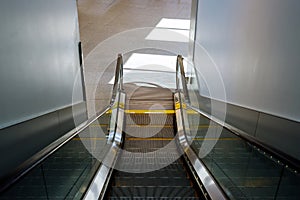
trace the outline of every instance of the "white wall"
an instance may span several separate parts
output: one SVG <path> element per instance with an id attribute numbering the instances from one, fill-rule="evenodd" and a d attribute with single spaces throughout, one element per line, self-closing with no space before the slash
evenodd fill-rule
<path id="1" fill-rule="evenodd" d="M 204 84 L 201 84 L 200 94 L 205 96 L 220 100 L 227 101 L 233 104 L 253 109 L 300 122 L 300 85 L 299 81 L 300 73 L 300 0 L 199 0 L 198 9 L 195 54 L 195 64 L 197 68 L 207 80 L 215 80 L 216 74 L 212 72 L 211 67 L 216 66 L 220 73 L 224 83 L 226 94 L 226 99 L 222 99 L 217 95 L 210 94 Z M 203 83 L 202 79 L 199 83 Z"/>
<path id="2" fill-rule="evenodd" d="M 72 105 L 72 98 L 73 86 L 76 76 L 80 76 L 80 71 L 78 55 L 78 47 L 79 37 L 76 0 L 2 0 L 0 3 L 0 65 L 0 89 L 1 93 L 0 104 L 0 128 L 15 124 L 59 109 L 68 106 Z M 78 84 L 74 90 L 78 90 L 81 95 L 77 95 L 74 104 L 83 101 L 81 84 Z"/>

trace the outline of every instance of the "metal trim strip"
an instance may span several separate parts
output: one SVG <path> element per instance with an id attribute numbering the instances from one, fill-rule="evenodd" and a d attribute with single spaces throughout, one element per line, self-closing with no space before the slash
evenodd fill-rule
<path id="1" fill-rule="evenodd" d="M 181 92 L 176 92 L 174 95 L 174 103 L 177 104 L 176 113 L 176 119 L 178 131 L 178 139 L 181 147 L 185 154 L 195 171 L 197 175 L 196 180 L 199 178 L 199 179 L 203 185 L 209 196 L 212 200 L 224 200 L 228 199 L 226 195 L 206 168 L 202 161 L 200 160 L 190 146 L 187 138 L 190 134 L 189 124 L 188 122 L 186 110 L 181 106 L 181 104 L 184 100 L 184 96 Z M 180 106 L 177 105 L 180 104 Z"/>

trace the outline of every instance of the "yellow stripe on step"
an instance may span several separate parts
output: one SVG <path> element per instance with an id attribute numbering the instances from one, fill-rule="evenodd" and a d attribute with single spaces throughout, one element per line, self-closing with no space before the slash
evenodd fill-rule
<path id="1" fill-rule="evenodd" d="M 125 113 L 130 114 L 174 114 L 175 112 L 175 110 L 125 110 Z"/>
<path id="2" fill-rule="evenodd" d="M 175 138 L 126 138 L 126 140 L 135 141 L 163 141 L 161 140 L 167 141 L 165 140 L 170 141 L 174 139 Z"/>
<path id="3" fill-rule="evenodd" d="M 127 124 L 126 127 L 130 127 L 145 128 L 172 128 L 175 126 L 171 125 L 159 125 L 145 124 L 146 125 L 138 124 Z"/>

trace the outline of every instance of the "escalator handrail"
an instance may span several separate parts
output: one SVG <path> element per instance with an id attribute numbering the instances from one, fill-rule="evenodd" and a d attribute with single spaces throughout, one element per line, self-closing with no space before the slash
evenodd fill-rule
<path id="1" fill-rule="evenodd" d="M 183 93 L 185 97 L 185 101 L 188 102 L 190 102 L 188 88 L 187 90 L 187 85 L 186 81 L 184 68 L 183 61 L 183 57 L 180 55 L 177 56 L 176 69 L 176 86 L 177 92 L 180 88 L 179 84 L 180 80 L 179 77 L 181 77 L 181 81 L 182 85 Z"/>
<path id="2" fill-rule="evenodd" d="M 195 179 L 198 184 L 204 195 L 205 199 L 220 199 L 225 200 L 229 198 L 227 196 L 218 183 L 207 169 L 204 164 L 199 158 L 197 154 L 194 152 L 190 146 L 190 142 L 188 139 L 188 135 L 192 135 L 190 133 L 189 123 L 187 119 L 186 102 L 190 102 L 187 86 L 184 69 L 183 63 L 183 59 L 181 55 L 177 55 L 176 76 L 176 91 L 174 95 L 175 110 L 176 114 L 177 131 L 178 137 L 178 141 L 187 160 L 187 163 L 191 163 L 191 168 L 194 172 Z M 182 84 L 182 91 L 180 88 L 179 84 L 180 80 Z"/>
<path id="3" fill-rule="evenodd" d="M 112 109 L 111 124 L 113 125 L 110 129 L 107 142 L 111 144 L 110 150 L 106 154 L 106 155 L 101 164 L 90 183 L 85 194 L 83 198 L 85 200 L 104 199 L 106 189 L 109 183 L 110 178 L 112 174 L 114 166 L 117 160 L 120 149 L 124 141 L 123 127 L 124 125 L 124 111 L 125 107 L 126 95 L 123 90 L 123 59 L 121 54 L 119 54 L 118 57 L 116 70 L 115 77 L 114 89 L 113 94 L 114 96 L 112 97 L 114 101 Z"/>
<path id="4" fill-rule="evenodd" d="M 123 90 L 123 62 L 122 55 L 118 53 L 117 63 L 115 73 L 115 78 L 111 100 L 109 105 L 93 118 L 87 120 L 74 128 L 50 144 L 34 155 L 30 158 L 25 161 L 9 174 L 3 178 L 0 182 L 0 193 L 2 192 L 11 186 L 30 171 L 41 163 L 58 150 L 64 145 L 76 136 L 93 123 L 101 117 L 109 110 L 112 108 L 116 100 L 116 96 L 117 92 Z"/>
<path id="5" fill-rule="evenodd" d="M 123 90 L 123 61 L 122 54 L 118 54 L 117 63 L 116 65 L 115 76 L 112 95 L 111 101 L 111 105 L 114 102 L 117 94 L 118 90 Z"/>

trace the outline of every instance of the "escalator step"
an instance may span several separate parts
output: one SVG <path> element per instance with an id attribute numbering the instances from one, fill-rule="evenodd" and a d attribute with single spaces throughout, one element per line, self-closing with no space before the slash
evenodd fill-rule
<path id="1" fill-rule="evenodd" d="M 123 173 L 125 172 L 120 173 L 116 173 L 115 176 L 118 177 L 129 177 L 133 178 L 138 177 L 156 177 L 160 178 L 159 177 L 163 178 L 168 177 L 178 178 L 182 178 L 186 177 L 186 175 L 183 171 L 182 173 L 182 168 L 179 170 L 160 170 L 144 173 Z"/>
<path id="2" fill-rule="evenodd" d="M 174 104 L 172 91 L 158 88 L 139 87 L 138 89 L 131 88 L 129 94 L 126 87 L 125 89 L 128 95 L 126 104 L 129 111 L 126 111 L 125 140 L 122 153 L 119 156 L 116 165 L 116 169 L 127 169 L 132 173 L 114 170 L 113 178 L 111 182 L 110 189 L 107 194 L 109 199 L 113 200 L 116 199 L 147 199 L 151 200 L 158 199 L 198 199 L 195 188 L 194 188 L 181 160 L 177 144 L 173 141 L 174 137 Z M 149 110 L 163 110 L 162 113 L 145 113 Z M 168 113 L 162 109 L 169 109 Z M 148 170 L 151 172 L 143 172 Z M 159 170 L 152 171 L 158 168 Z M 133 110 L 140 110 L 138 112 Z"/>
<path id="3" fill-rule="evenodd" d="M 167 114 L 161 113 L 163 114 L 127 114 L 126 117 L 126 125 L 130 127 L 132 125 L 160 125 L 169 126 L 173 126 L 174 119 L 174 115 L 172 114 Z"/>
<path id="4" fill-rule="evenodd" d="M 142 150 L 147 149 L 154 149 L 158 150 L 162 148 L 163 147 L 168 146 L 166 147 L 171 148 L 171 146 L 173 150 L 176 150 L 175 141 L 171 142 L 173 138 L 170 138 L 170 140 L 134 140 L 127 140 L 124 146 L 124 150 L 125 149 L 128 151 L 138 149 Z"/>
<path id="5" fill-rule="evenodd" d="M 187 186 L 163 186 L 165 187 L 159 186 L 149 186 L 145 187 L 143 186 L 133 187 L 129 187 L 123 186 L 121 187 L 112 187 L 110 198 L 132 198 L 130 199 L 137 198 L 146 198 L 144 197 L 151 198 L 169 198 L 171 199 L 178 198 L 182 199 L 187 198 L 195 198 L 195 194 L 193 189 L 191 187 Z"/>
<path id="6" fill-rule="evenodd" d="M 184 197 L 186 198 L 180 197 L 159 197 L 161 198 L 153 197 L 110 197 L 109 200 L 159 200 L 157 199 L 162 200 L 197 200 L 201 199 L 197 197 Z M 298 200 L 296 197 L 294 200 Z"/>
<path id="7" fill-rule="evenodd" d="M 150 186 L 148 187 L 155 186 L 166 186 L 164 185 L 173 186 L 188 186 L 190 185 L 190 181 L 185 177 L 160 177 L 151 177 L 145 176 L 147 177 L 115 177 L 115 185 L 119 187 L 120 186 Z"/>
<path id="8" fill-rule="evenodd" d="M 148 138 L 152 137 L 159 138 L 173 138 L 174 136 L 174 131 L 172 126 L 162 125 L 143 125 L 145 126 L 139 125 L 133 125 L 125 128 L 127 129 L 125 130 L 126 134 L 126 138 L 130 138 L 135 137 L 140 138 L 138 137 Z"/>

